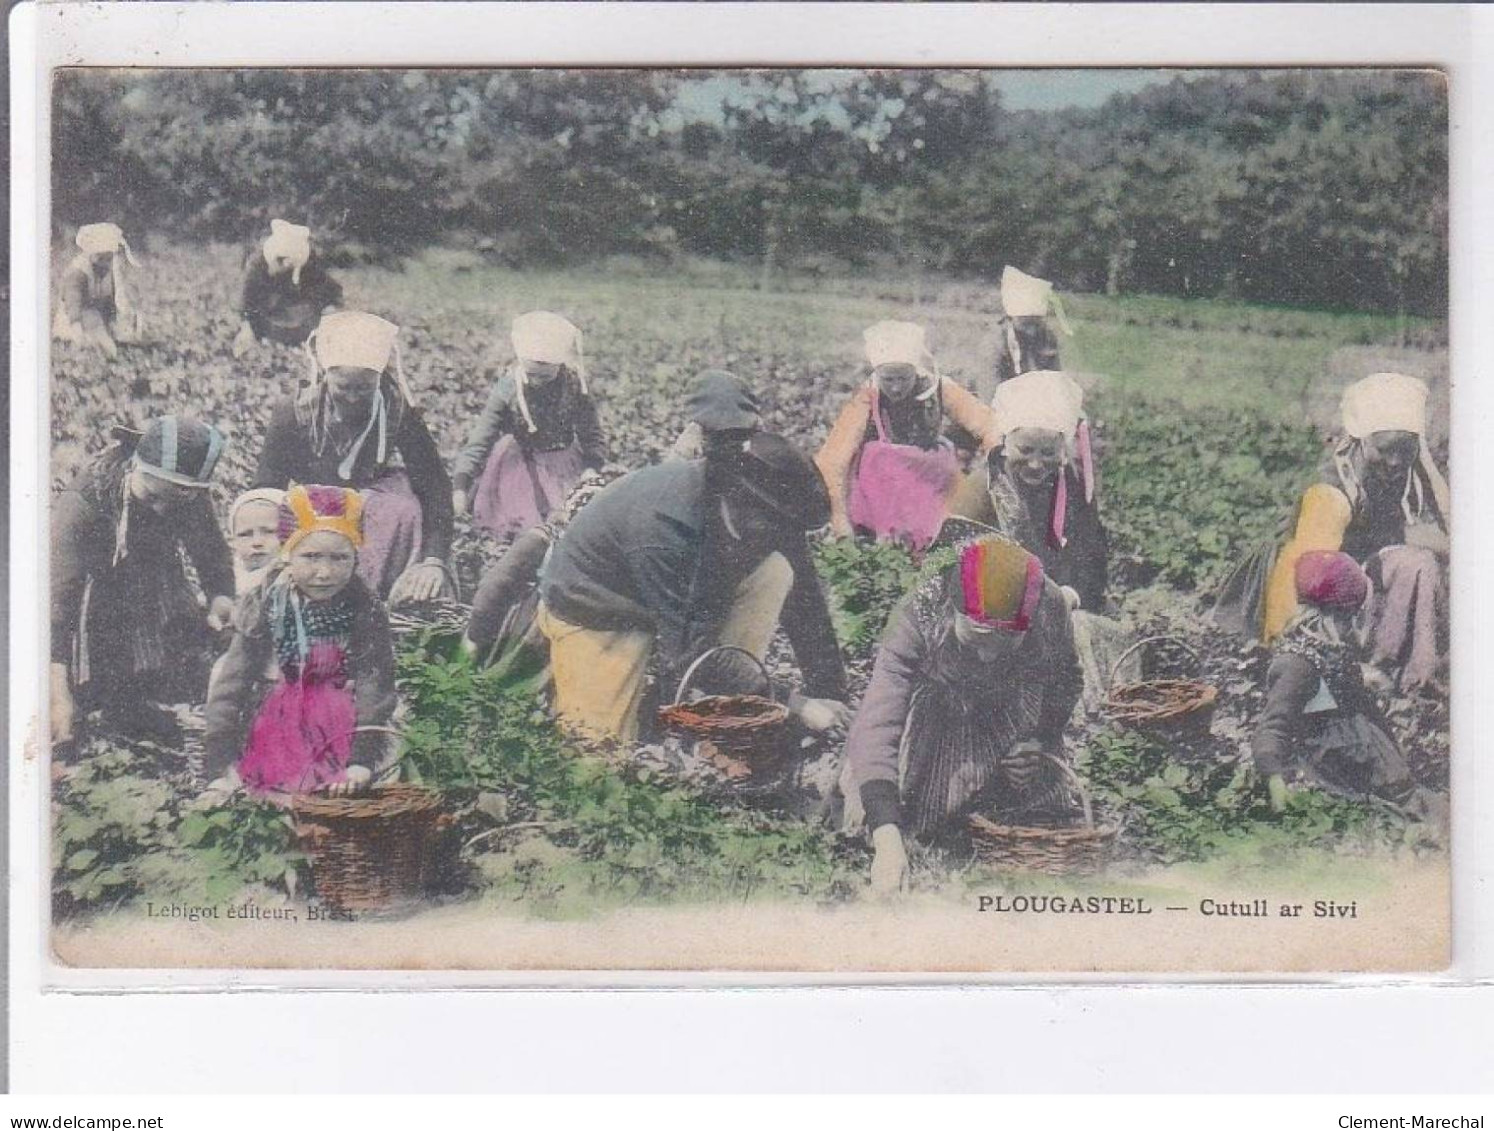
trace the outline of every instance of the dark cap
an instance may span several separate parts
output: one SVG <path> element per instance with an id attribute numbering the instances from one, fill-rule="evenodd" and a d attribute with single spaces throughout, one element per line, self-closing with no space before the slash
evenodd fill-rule
<path id="1" fill-rule="evenodd" d="M 222 434 L 212 426 L 188 417 L 166 415 L 151 421 L 134 449 L 136 463 L 151 475 L 182 486 L 208 487 L 225 442 Z"/>
<path id="2" fill-rule="evenodd" d="M 811 459 L 782 436 L 757 432 L 731 461 L 730 484 L 802 531 L 817 529 L 830 521 L 830 503 L 828 491 L 819 469 Z"/>
<path id="3" fill-rule="evenodd" d="M 710 369 L 699 374 L 686 402 L 691 420 L 707 432 L 734 430 L 757 430 L 761 425 L 761 412 L 758 400 L 742 380 L 727 371 Z"/>

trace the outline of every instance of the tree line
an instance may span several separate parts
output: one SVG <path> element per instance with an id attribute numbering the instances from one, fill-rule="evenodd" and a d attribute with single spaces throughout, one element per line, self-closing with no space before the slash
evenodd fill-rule
<path id="1" fill-rule="evenodd" d="M 926 270 L 991 279 L 1009 262 L 1073 290 L 1231 297 L 1292 305 L 1445 314 L 1447 297 L 1448 108 L 1442 75 L 1424 71 L 1187 72 L 1091 109 L 1009 110 L 988 74 L 977 71 L 473 71 L 65 70 L 54 78 L 53 204 L 57 228 L 101 218 L 190 238 L 252 241 L 275 215 L 311 223 L 331 247 L 379 257 L 457 239 L 517 265 L 578 263 L 601 255 L 706 256 L 780 267 L 829 265 L 838 270 Z"/>

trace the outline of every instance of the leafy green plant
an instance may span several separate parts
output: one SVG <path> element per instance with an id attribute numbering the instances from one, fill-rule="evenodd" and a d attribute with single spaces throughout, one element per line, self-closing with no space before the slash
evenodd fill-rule
<path id="1" fill-rule="evenodd" d="M 1366 846 L 1398 846 L 1406 840 L 1407 823 L 1387 807 L 1350 801 L 1309 787 L 1293 790 L 1284 813 L 1271 813 L 1264 784 L 1249 763 L 1227 760 L 1180 761 L 1164 745 L 1140 733 L 1107 728 L 1089 739 L 1078 763 L 1098 805 L 1124 827 L 1126 841 L 1164 863 L 1200 859 L 1250 843 L 1253 848 L 1315 848 L 1357 843 Z"/>
<path id="2" fill-rule="evenodd" d="M 1323 445 L 1308 425 L 1282 423 L 1253 412 L 1221 409 L 1185 409 L 1173 404 L 1134 400 L 1113 403 L 1102 395 L 1094 398 L 1091 408 L 1105 440 L 1102 507 L 1111 542 L 1114 575 L 1126 588 L 1143 586 L 1159 580 L 1188 591 L 1216 583 L 1251 546 L 1274 535 L 1321 459 Z"/>
<path id="3" fill-rule="evenodd" d="M 170 785 L 158 777 L 144 777 L 145 760 L 131 750 L 115 750 L 86 759 L 54 792 L 53 817 L 54 892 L 60 912 L 67 913 L 110 904 L 122 904 L 140 893 L 141 885 L 133 866 L 138 857 L 170 846 L 174 796 Z"/>
<path id="4" fill-rule="evenodd" d="M 841 539 L 818 542 L 813 551 L 816 569 L 828 595 L 837 636 L 846 655 L 853 659 L 865 659 L 880 636 L 895 605 L 922 581 L 945 568 L 956 559 L 953 549 L 940 549 L 918 558 L 901 545 L 858 539 Z"/>
<path id="5" fill-rule="evenodd" d="M 493 898 L 523 899 L 538 912 L 570 913 L 611 902 L 749 898 L 774 895 L 827 900 L 843 898 L 853 890 L 856 862 L 862 850 L 818 828 L 704 796 L 672 779 L 602 750 L 588 750 L 565 738 L 527 687 L 513 685 L 504 674 L 414 648 L 406 648 L 400 657 L 401 689 L 412 707 L 403 757 L 413 776 L 444 791 L 480 791 L 503 798 L 502 817 L 489 828 L 477 870 Z"/>
<path id="6" fill-rule="evenodd" d="M 294 823 L 288 811 L 265 802 L 242 799 L 230 805 L 187 812 L 176 829 L 176 841 L 181 847 L 195 850 L 196 861 L 203 874 L 202 888 L 205 899 L 211 903 L 226 899 L 248 883 L 260 883 L 294 894 L 302 882 L 306 860 L 296 845 Z"/>

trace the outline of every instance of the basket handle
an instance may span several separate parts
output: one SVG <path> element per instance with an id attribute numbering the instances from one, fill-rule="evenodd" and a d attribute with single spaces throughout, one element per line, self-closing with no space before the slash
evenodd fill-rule
<path id="1" fill-rule="evenodd" d="M 736 652 L 748 657 L 760 670 L 768 687 L 770 696 L 773 688 L 772 679 L 764 663 L 754 654 L 746 649 L 732 645 L 719 645 L 706 650 L 692 662 L 686 670 L 680 682 L 672 705 L 680 705 L 691 679 L 704 661 L 715 654 L 725 652 Z"/>
<path id="2" fill-rule="evenodd" d="M 1042 756 L 1058 768 L 1078 794 L 1082 805 L 1086 827 L 1093 830 L 1094 824 L 1091 798 L 1087 788 L 1074 770 L 1062 759 L 1048 752 L 1042 752 Z"/>
<path id="3" fill-rule="evenodd" d="M 354 727 L 347 733 L 351 736 L 363 733 L 385 733 L 403 739 L 404 732 L 395 728 L 378 725 L 368 724 Z M 397 760 L 383 770 L 375 772 L 370 780 L 370 785 L 381 784 L 386 780 L 390 768 L 398 764 Z M 324 753 L 332 746 L 337 738 L 333 737 L 324 741 L 317 751 L 319 756 Z M 309 792 L 302 790 L 298 790 L 294 793 Z"/>
<path id="4" fill-rule="evenodd" d="M 1117 658 L 1112 666 L 1107 684 L 1107 693 L 1114 689 L 1116 676 L 1125 660 L 1138 649 L 1146 645 L 1159 642 L 1171 642 L 1178 645 L 1191 656 L 1193 660 L 1201 666 L 1202 658 L 1198 650 L 1181 637 L 1167 634 L 1159 634 L 1140 639 L 1125 649 Z"/>

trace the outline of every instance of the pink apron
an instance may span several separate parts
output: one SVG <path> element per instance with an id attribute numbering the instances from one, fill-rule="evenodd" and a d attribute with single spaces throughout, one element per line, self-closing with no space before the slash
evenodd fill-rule
<path id="1" fill-rule="evenodd" d="M 238 767 L 241 778 L 251 792 L 309 792 L 325 784 L 342 780 L 351 754 L 356 722 L 356 706 L 344 675 L 344 656 L 336 643 L 314 643 L 300 680 L 292 681 L 281 678 L 269 692 L 254 719 L 246 747 Z"/>
<path id="2" fill-rule="evenodd" d="M 411 488 L 407 472 L 401 470 L 390 470 L 372 485 L 359 489 L 364 501 L 363 520 L 364 540 L 358 555 L 357 573 L 381 599 L 387 598 L 397 579 L 413 563 L 419 560 L 422 538 L 423 509 L 420 501 Z"/>
<path id="3" fill-rule="evenodd" d="M 543 523 L 565 500 L 584 469 L 580 447 L 574 444 L 560 449 L 526 454 L 513 435 L 505 435 L 495 446 L 474 491 L 473 512 L 475 523 L 500 541 Z"/>
<path id="4" fill-rule="evenodd" d="M 871 411 L 878 437 L 862 445 L 847 504 L 847 515 L 855 526 L 871 531 L 878 540 L 902 542 L 917 552 L 922 550 L 935 538 L 946 514 L 946 500 L 959 472 L 956 452 L 946 439 L 932 450 L 887 441 L 880 412 L 878 392 L 873 389 Z"/>

